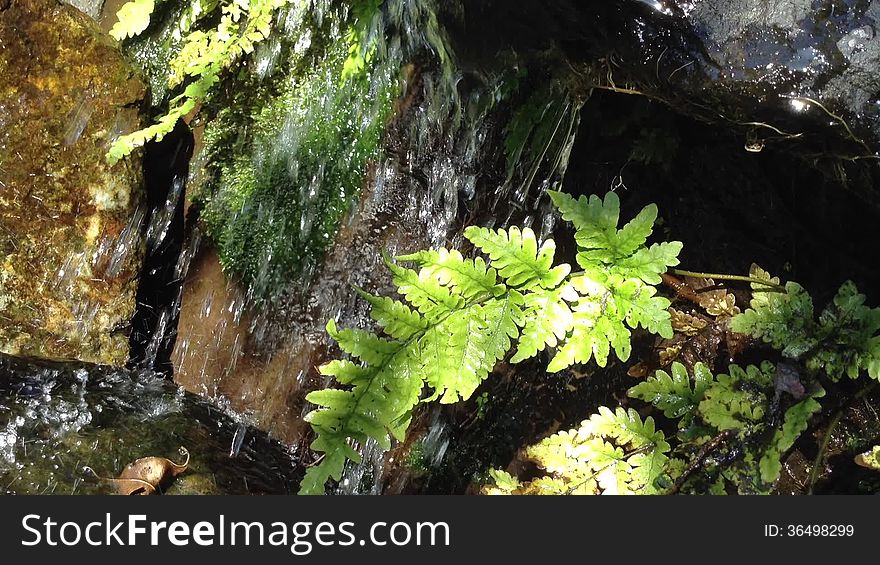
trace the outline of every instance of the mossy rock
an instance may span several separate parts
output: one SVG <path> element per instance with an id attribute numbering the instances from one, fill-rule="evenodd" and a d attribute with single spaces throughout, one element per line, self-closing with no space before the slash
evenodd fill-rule
<path id="1" fill-rule="evenodd" d="M 119 53 L 116 42 L 102 32 L 88 16 L 55 0 L 10 0 L 0 12 L 0 232 L 0 352 L 121 365 L 128 358 L 128 338 L 119 329 L 126 325 L 134 310 L 136 286 L 144 251 L 141 235 L 143 184 L 140 155 L 110 166 L 104 157 L 112 137 L 142 126 L 140 107 L 147 94 L 143 82 Z"/>

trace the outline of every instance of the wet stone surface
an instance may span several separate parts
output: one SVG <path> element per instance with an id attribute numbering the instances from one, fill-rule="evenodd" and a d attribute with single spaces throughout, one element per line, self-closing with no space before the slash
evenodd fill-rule
<path id="1" fill-rule="evenodd" d="M 85 365 L 26 361 L 0 355 L 0 494 L 96 494 L 116 492 L 116 484 L 94 480 L 82 468 L 88 466 L 100 477 L 117 477 L 125 466 L 142 457 L 165 457 L 180 464 L 184 459 L 178 448 L 185 447 L 190 455 L 189 467 L 167 487 L 166 494 L 286 494 L 295 492 L 299 479 L 289 450 L 235 415 L 165 381 L 161 376 Z"/>
<path id="2" fill-rule="evenodd" d="M 140 156 L 109 166 L 104 158 L 109 141 L 117 134 L 140 127 L 139 107 L 146 94 L 144 85 L 120 54 L 114 41 L 83 13 L 53 0 L 12 0 L 0 14 L 0 311 L 0 351 L 14 354 L 122 365 L 128 357 L 128 339 L 123 330 L 134 309 L 136 287 L 142 254 L 140 227 L 143 218 Z"/>

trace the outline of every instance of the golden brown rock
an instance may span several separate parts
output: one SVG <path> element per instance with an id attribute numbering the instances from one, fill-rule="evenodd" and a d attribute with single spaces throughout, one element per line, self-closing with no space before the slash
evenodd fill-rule
<path id="1" fill-rule="evenodd" d="M 6 7 L 0 11 L 0 351 L 13 354 L 121 365 L 128 359 L 128 339 L 122 331 L 134 311 L 136 284 L 144 251 L 140 233 L 142 180 L 140 156 L 109 166 L 104 156 L 112 136 L 140 127 L 139 108 L 146 95 L 144 85 L 118 51 L 116 43 L 97 28 L 97 24 L 76 9 L 53 0 L 0 0 Z"/>

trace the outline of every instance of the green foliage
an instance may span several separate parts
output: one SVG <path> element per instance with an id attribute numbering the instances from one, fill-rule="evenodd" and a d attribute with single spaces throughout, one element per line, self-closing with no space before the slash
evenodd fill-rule
<path id="1" fill-rule="evenodd" d="M 223 110 L 206 129 L 206 145 L 214 165 L 211 187 L 200 195 L 207 233 L 216 242 L 224 270 L 243 279 L 260 299 L 271 298 L 281 286 L 319 261 L 334 235 L 339 221 L 361 190 L 368 165 L 379 158 L 385 125 L 398 89 L 393 69 L 378 67 L 359 78 L 342 83 L 338 80 L 346 55 L 341 46 L 335 46 L 306 73 L 286 78 L 277 88 L 281 91 L 256 112 L 256 117 L 240 117 L 234 109 Z M 246 146 L 242 147 L 241 129 L 251 132 Z M 228 159 L 231 152 L 243 153 L 238 159 Z"/>
<path id="2" fill-rule="evenodd" d="M 679 426 L 683 428 L 689 426 L 696 412 L 697 407 L 704 396 L 707 389 L 713 382 L 713 376 L 707 367 L 700 362 L 694 366 L 693 384 L 685 366 L 680 363 L 672 363 L 671 374 L 661 370 L 638 385 L 629 389 L 629 396 L 636 398 L 651 404 L 663 411 L 664 416 L 671 419 L 679 419 Z"/>
<path id="3" fill-rule="evenodd" d="M 619 197 L 610 191 L 603 200 L 596 196 L 577 200 L 561 192 L 550 192 L 551 197 L 565 219 L 573 223 L 578 250 L 577 261 L 584 271 L 571 277 L 571 285 L 580 297 L 572 307 L 573 327 L 572 334 L 551 362 L 548 371 L 558 371 L 572 364 L 588 362 L 592 355 L 600 366 L 605 366 L 611 345 L 621 360 L 628 360 L 630 352 L 630 328 L 635 329 L 639 326 L 669 339 L 673 334 L 668 311 L 670 303 L 666 298 L 655 296 L 656 290 L 652 285 L 660 282 L 660 276 L 667 268 L 678 264 L 677 256 L 683 245 L 679 242 L 669 242 L 646 247 L 645 242 L 652 232 L 657 215 L 656 205 L 649 205 L 624 227 L 618 230 L 620 208 Z"/>
<path id="4" fill-rule="evenodd" d="M 798 283 L 790 282 L 785 285 L 786 293 L 770 292 L 754 283 L 751 308 L 731 320 L 731 327 L 734 331 L 747 334 L 763 340 L 786 357 L 802 361 L 810 370 L 822 370 L 835 382 L 845 375 L 856 379 L 865 370 L 871 378 L 880 379 L 880 308 L 865 307 L 865 298 L 851 281 L 844 283 L 831 303 L 823 311 L 817 320 L 814 315 L 813 303 L 809 294 Z M 752 276 L 779 283 L 777 278 L 772 278 L 760 268 L 753 267 Z"/>
<path id="5" fill-rule="evenodd" d="M 307 399 L 320 407 L 306 417 L 319 435 L 312 448 L 326 453 L 320 464 L 309 469 L 300 492 L 319 493 L 329 478 L 340 478 L 346 459 L 358 460 L 349 440 L 361 442 L 371 438 L 387 450 L 392 436 L 401 440 L 424 386 L 431 392 L 424 401 L 456 402 L 469 398 L 494 367 L 516 345 L 512 363 L 530 358 L 551 347 L 560 347 L 549 368 L 553 372 L 593 358 L 604 367 L 612 348 L 621 360 L 629 358 L 630 330 L 640 326 L 671 332 L 667 300 L 654 296 L 656 290 L 644 281 L 638 270 L 600 261 L 581 262 L 592 270 L 572 276 L 568 264 L 554 265 L 555 244 L 551 239 L 540 245 L 531 228 L 489 229 L 469 226 L 464 236 L 490 259 L 466 258 L 457 250 L 431 250 L 385 260 L 403 302 L 359 292 L 370 302 L 372 318 L 383 328 L 385 338 L 365 331 L 338 330 L 331 320 L 328 330 L 344 351 L 361 362 L 334 361 L 324 366 L 321 373 L 333 377 L 348 390 L 329 389 L 310 394 Z M 650 207 L 618 232 L 619 202 L 616 195 L 579 201 L 554 192 L 553 199 L 568 214 L 578 218 L 576 237 L 583 239 L 593 227 L 581 219 L 591 214 L 600 219 L 620 262 L 642 253 L 657 211 Z M 607 414 L 593 422 L 601 436 L 617 440 L 615 450 L 632 445 L 639 453 L 621 455 L 619 468 L 629 468 L 640 488 L 647 488 L 657 463 L 640 449 L 645 445 L 639 438 L 653 432 L 653 423 L 632 420 L 633 413 L 614 418 Z M 414 263 L 414 270 L 397 263 Z"/>
<path id="6" fill-rule="evenodd" d="M 602 408 L 578 429 L 556 434 L 525 450 L 522 457 L 537 464 L 550 475 L 524 484 L 501 472 L 491 473 L 496 483 L 483 491 L 493 494 L 593 494 L 615 492 L 638 494 L 657 494 L 667 492 L 675 485 L 676 492 L 696 494 L 722 494 L 733 488 L 741 493 L 769 493 L 781 473 L 781 459 L 807 428 L 810 417 L 821 409 L 817 399 L 825 394 L 821 387 L 811 383 L 811 391 L 798 398 L 790 398 L 783 394 L 778 381 L 776 368 L 770 363 L 744 368 L 732 364 L 727 374 L 714 375 L 701 363 L 695 365 L 692 378 L 681 363 L 673 363 L 670 373 L 659 371 L 652 377 L 629 390 L 630 397 L 646 401 L 663 412 L 665 417 L 678 422 L 678 435 L 668 440 L 649 417 L 642 421 L 634 410 Z M 602 442 L 607 437 L 616 439 L 615 445 Z M 699 469 L 700 473 L 690 473 L 688 469 Z"/>
<path id="7" fill-rule="evenodd" d="M 138 35 L 144 31 L 149 25 L 151 16 L 155 8 L 154 0 L 132 0 L 121 7 L 117 14 L 118 22 L 114 24 L 109 33 L 115 38 L 120 41 L 126 38 Z"/>
<path id="8" fill-rule="evenodd" d="M 576 429 L 557 433 L 526 449 L 523 458 L 536 464 L 550 475 L 524 483 L 502 471 L 493 470 L 489 472 L 496 484 L 483 491 L 488 494 L 552 495 L 575 494 L 658 494 L 657 481 L 664 474 L 670 448 L 663 432 L 656 429 L 653 418 L 642 419 L 634 409 L 627 410 L 618 407 L 615 411 L 603 407 Z"/>
<path id="9" fill-rule="evenodd" d="M 244 55 L 252 53 L 255 45 L 269 37 L 272 30 L 272 20 L 277 10 L 287 4 L 302 0 L 225 0 L 221 2 L 205 2 L 193 0 L 199 7 L 207 12 L 214 12 L 219 6 L 221 14 L 216 28 L 207 31 L 195 30 L 186 35 L 179 53 L 170 62 L 169 87 L 175 87 L 190 79 L 182 93 L 169 102 L 169 111 L 154 124 L 142 130 L 118 137 L 111 146 L 107 155 L 108 162 L 114 163 L 152 139 L 160 140 L 172 131 L 177 121 L 197 108 L 218 81 L 220 73 L 237 61 Z M 151 0 L 133 0 L 119 11 L 120 20 L 114 27 L 117 37 L 133 36 L 142 31 L 149 25 L 149 15 L 152 11 Z"/>
<path id="10" fill-rule="evenodd" d="M 376 43 L 369 41 L 368 27 L 379 10 L 384 0 L 360 0 L 353 3 L 352 10 L 355 19 L 346 34 L 346 42 L 348 46 L 348 52 L 341 73 L 341 79 L 346 80 L 362 75 L 368 67 L 372 64 L 376 49 Z"/>

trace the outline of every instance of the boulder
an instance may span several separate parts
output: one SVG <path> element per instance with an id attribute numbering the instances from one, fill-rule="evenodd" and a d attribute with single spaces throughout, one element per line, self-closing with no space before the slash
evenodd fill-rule
<path id="1" fill-rule="evenodd" d="M 55 0 L 1 0 L 0 5 L 0 263 L 0 352 L 56 359 L 72 359 L 119 366 L 128 359 L 128 339 L 124 330 L 135 308 L 135 293 L 143 255 L 141 227 L 144 216 L 142 166 L 139 155 L 110 166 L 104 156 L 115 135 L 140 128 L 140 110 L 147 88 L 118 51 L 115 41 L 99 30 L 96 23 L 76 9 Z"/>

